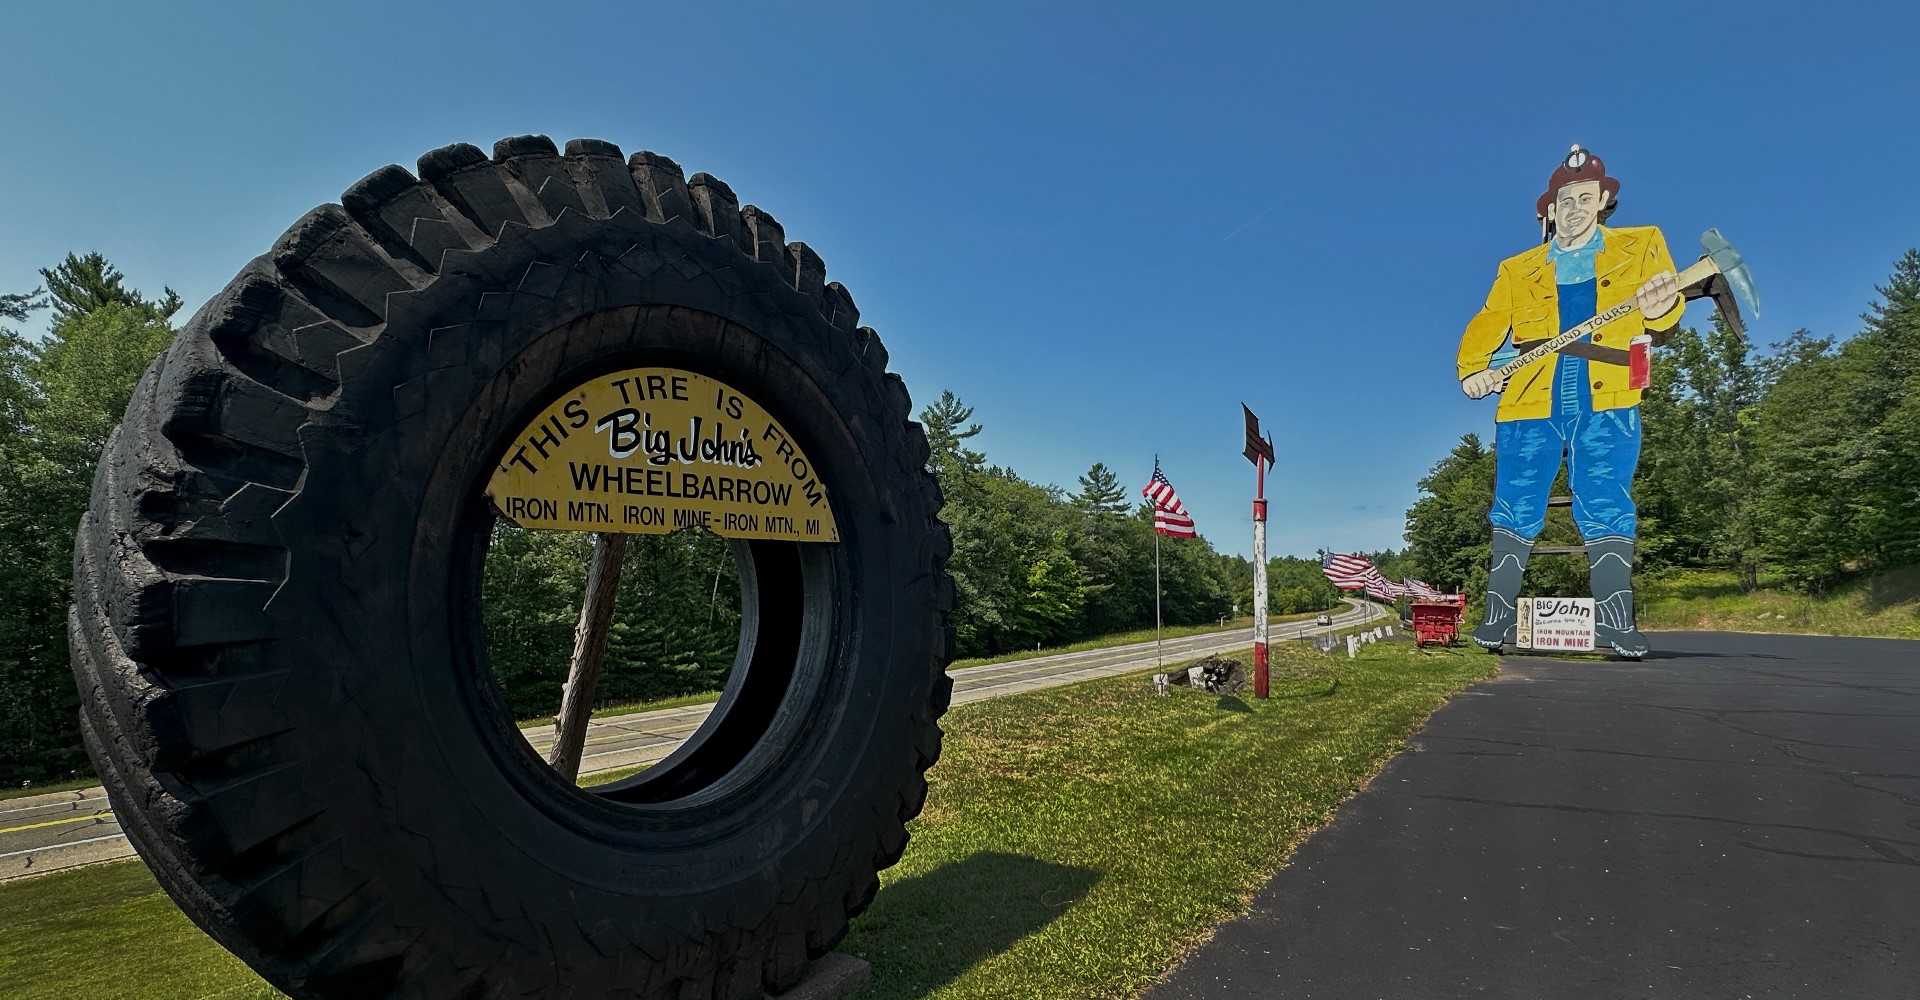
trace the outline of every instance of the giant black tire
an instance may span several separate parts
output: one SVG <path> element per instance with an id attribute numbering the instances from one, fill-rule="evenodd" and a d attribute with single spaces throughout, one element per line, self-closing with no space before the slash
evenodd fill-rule
<path id="1" fill-rule="evenodd" d="M 127 836 L 189 917 L 277 986 L 296 996 L 744 998 L 784 989 L 840 939 L 906 845 L 905 822 L 920 811 L 950 692 L 949 545 L 923 434 L 879 341 L 814 253 L 715 179 L 598 141 L 527 137 L 427 153 L 416 176 L 388 166 L 307 215 L 200 311 L 144 378 L 103 456 L 76 548 L 71 638 L 88 746 Z M 509 434 L 575 382 L 617 368 L 651 364 L 685 367 L 726 381 L 769 408 L 819 466 L 840 531 L 837 544 L 737 543 L 754 573 L 737 667 L 760 682 L 730 695 L 741 724 L 638 778 L 587 791 L 560 780 L 516 735 L 492 685 L 476 606 L 490 512 L 481 489 Z"/>

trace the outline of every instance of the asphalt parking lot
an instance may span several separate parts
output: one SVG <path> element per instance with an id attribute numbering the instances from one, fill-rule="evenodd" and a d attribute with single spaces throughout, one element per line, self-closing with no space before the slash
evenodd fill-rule
<path id="1" fill-rule="evenodd" d="M 1639 663 L 1508 657 L 1501 675 L 1458 696 L 1260 892 L 1249 915 L 1229 924 L 1148 996 L 1154 1000 L 1181 998 L 1573 998 L 1920 997 L 1920 641 L 1658 632 L 1653 655 Z"/>

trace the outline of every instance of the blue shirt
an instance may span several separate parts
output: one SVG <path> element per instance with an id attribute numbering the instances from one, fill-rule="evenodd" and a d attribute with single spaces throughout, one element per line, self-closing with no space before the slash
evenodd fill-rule
<path id="1" fill-rule="evenodd" d="M 1581 246 L 1570 250 L 1562 249 L 1557 240 L 1550 241 L 1548 251 L 1548 259 L 1555 267 L 1557 285 L 1566 285 L 1595 280 L 1596 276 L 1595 262 L 1598 254 L 1604 247 L 1604 232 L 1597 226 L 1589 239 Z"/>

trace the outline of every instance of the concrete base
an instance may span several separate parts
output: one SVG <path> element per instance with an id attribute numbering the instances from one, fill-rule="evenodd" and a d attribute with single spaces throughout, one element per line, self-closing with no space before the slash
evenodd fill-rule
<path id="1" fill-rule="evenodd" d="M 800 982 L 788 991 L 769 998 L 769 1000 L 840 1000 L 853 994 L 871 983 L 871 970 L 868 962 L 841 952 L 832 952 L 810 964 Z"/>

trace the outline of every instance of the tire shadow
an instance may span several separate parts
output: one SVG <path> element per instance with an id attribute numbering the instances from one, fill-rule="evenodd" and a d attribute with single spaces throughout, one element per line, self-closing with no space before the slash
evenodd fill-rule
<path id="1" fill-rule="evenodd" d="M 865 958 L 872 966 L 873 984 L 858 994 L 861 1000 L 921 997 L 956 979 L 973 966 L 1004 951 L 1045 927 L 1088 893 L 1101 877 L 1096 871 L 1008 853 L 984 851 L 882 888 L 869 910 L 857 919 L 839 950 Z"/>

